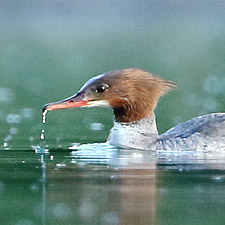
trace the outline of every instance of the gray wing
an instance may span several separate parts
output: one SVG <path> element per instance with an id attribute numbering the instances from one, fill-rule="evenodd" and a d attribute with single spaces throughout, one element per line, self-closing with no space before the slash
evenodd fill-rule
<path id="1" fill-rule="evenodd" d="M 216 113 L 197 117 L 178 125 L 172 128 L 165 133 L 159 136 L 157 143 L 158 147 L 166 150 L 170 149 L 179 150 L 182 148 L 184 150 L 215 150 L 215 148 L 220 150 L 225 148 L 225 113 Z"/>

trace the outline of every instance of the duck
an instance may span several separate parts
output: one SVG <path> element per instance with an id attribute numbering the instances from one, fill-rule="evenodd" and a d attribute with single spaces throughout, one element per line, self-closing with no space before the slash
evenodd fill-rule
<path id="1" fill-rule="evenodd" d="M 176 88 L 176 84 L 172 81 L 160 77 L 144 70 L 135 68 L 122 69 L 111 71 L 96 76 L 88 80 L 77 93 L 61 101 L 49 103 L 43 106 L 42 112 L 44 116 L 49 111 L 69 108 L 84 107 L 101 107 L 112 108 L 114 115 L 114 124 L 110 131 L 107 142 L 111 145 L 120 148 L 139 149 L 143 150 L 182 151 L 216 151 L 225 150 L 225 113 L 215 113 L 199 116 L 177 125 L 159 136 L 154 112 L 160 98 L 173 89 Z"/>

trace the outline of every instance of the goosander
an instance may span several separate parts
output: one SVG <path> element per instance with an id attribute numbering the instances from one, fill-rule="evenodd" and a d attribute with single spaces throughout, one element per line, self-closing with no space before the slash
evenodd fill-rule
<path id="1" fill-rule="evenodd" d="M 159 98 L 177 86 L 172 81 L 161 78 L 143 70 L 131 68 L 107 72 L 103 74 L 94 77 L 87 81 L 81 89 L 74 95 L 64 100 L 47 104 L 43 108 L 43 113 L 53 110 L 78 107 L 107 107 L 112 108 L 115 118 L 114 125 L 111 130 L 108 139 L 109 144 L 117 147 L 150 150 L 186 151 L 191 150 L 210 151 L 225 150 L 225 113 L 215 113 L 197 117 L 175 126 L 163 134 L 159 135 L 156 124 L 154 110 L 158 102 Z"/>

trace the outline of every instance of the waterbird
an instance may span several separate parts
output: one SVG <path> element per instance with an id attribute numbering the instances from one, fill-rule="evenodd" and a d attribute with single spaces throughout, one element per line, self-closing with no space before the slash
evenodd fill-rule
<path id="1" fill-rule="evenodd" d="M 110 131 L 107 142 L 111 145 L 122 148 L 150 150 L 183 151 L 216 151 L 225 150 L 225 113 L 214 113 L 197 117 L 177 125 L 161 135 L 158 134 L 154 111 L 160 98 L 172 89 L 176 87 L 175 83 L 171 81 L 152 74 L 144 70 L 132 68 L 107 72 L 89 79 L 78 92 L 74 95 L 61 101 L 45 104 L 42 111 L 45 118 L 47 111 L 70 108 L 81 107 L 107 107 L 113 110 L 115 119 L 114 124 Z"/>

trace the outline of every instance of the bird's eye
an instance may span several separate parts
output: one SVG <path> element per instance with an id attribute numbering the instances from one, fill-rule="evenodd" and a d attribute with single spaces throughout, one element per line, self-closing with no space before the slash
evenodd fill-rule
<path id="1" fill-rule="evenodd" d="M 97 86 L 96 91 L 98 93 L 103 93 L 109 86 L 106 84 L 102 84 L 104 85 Z"/>

